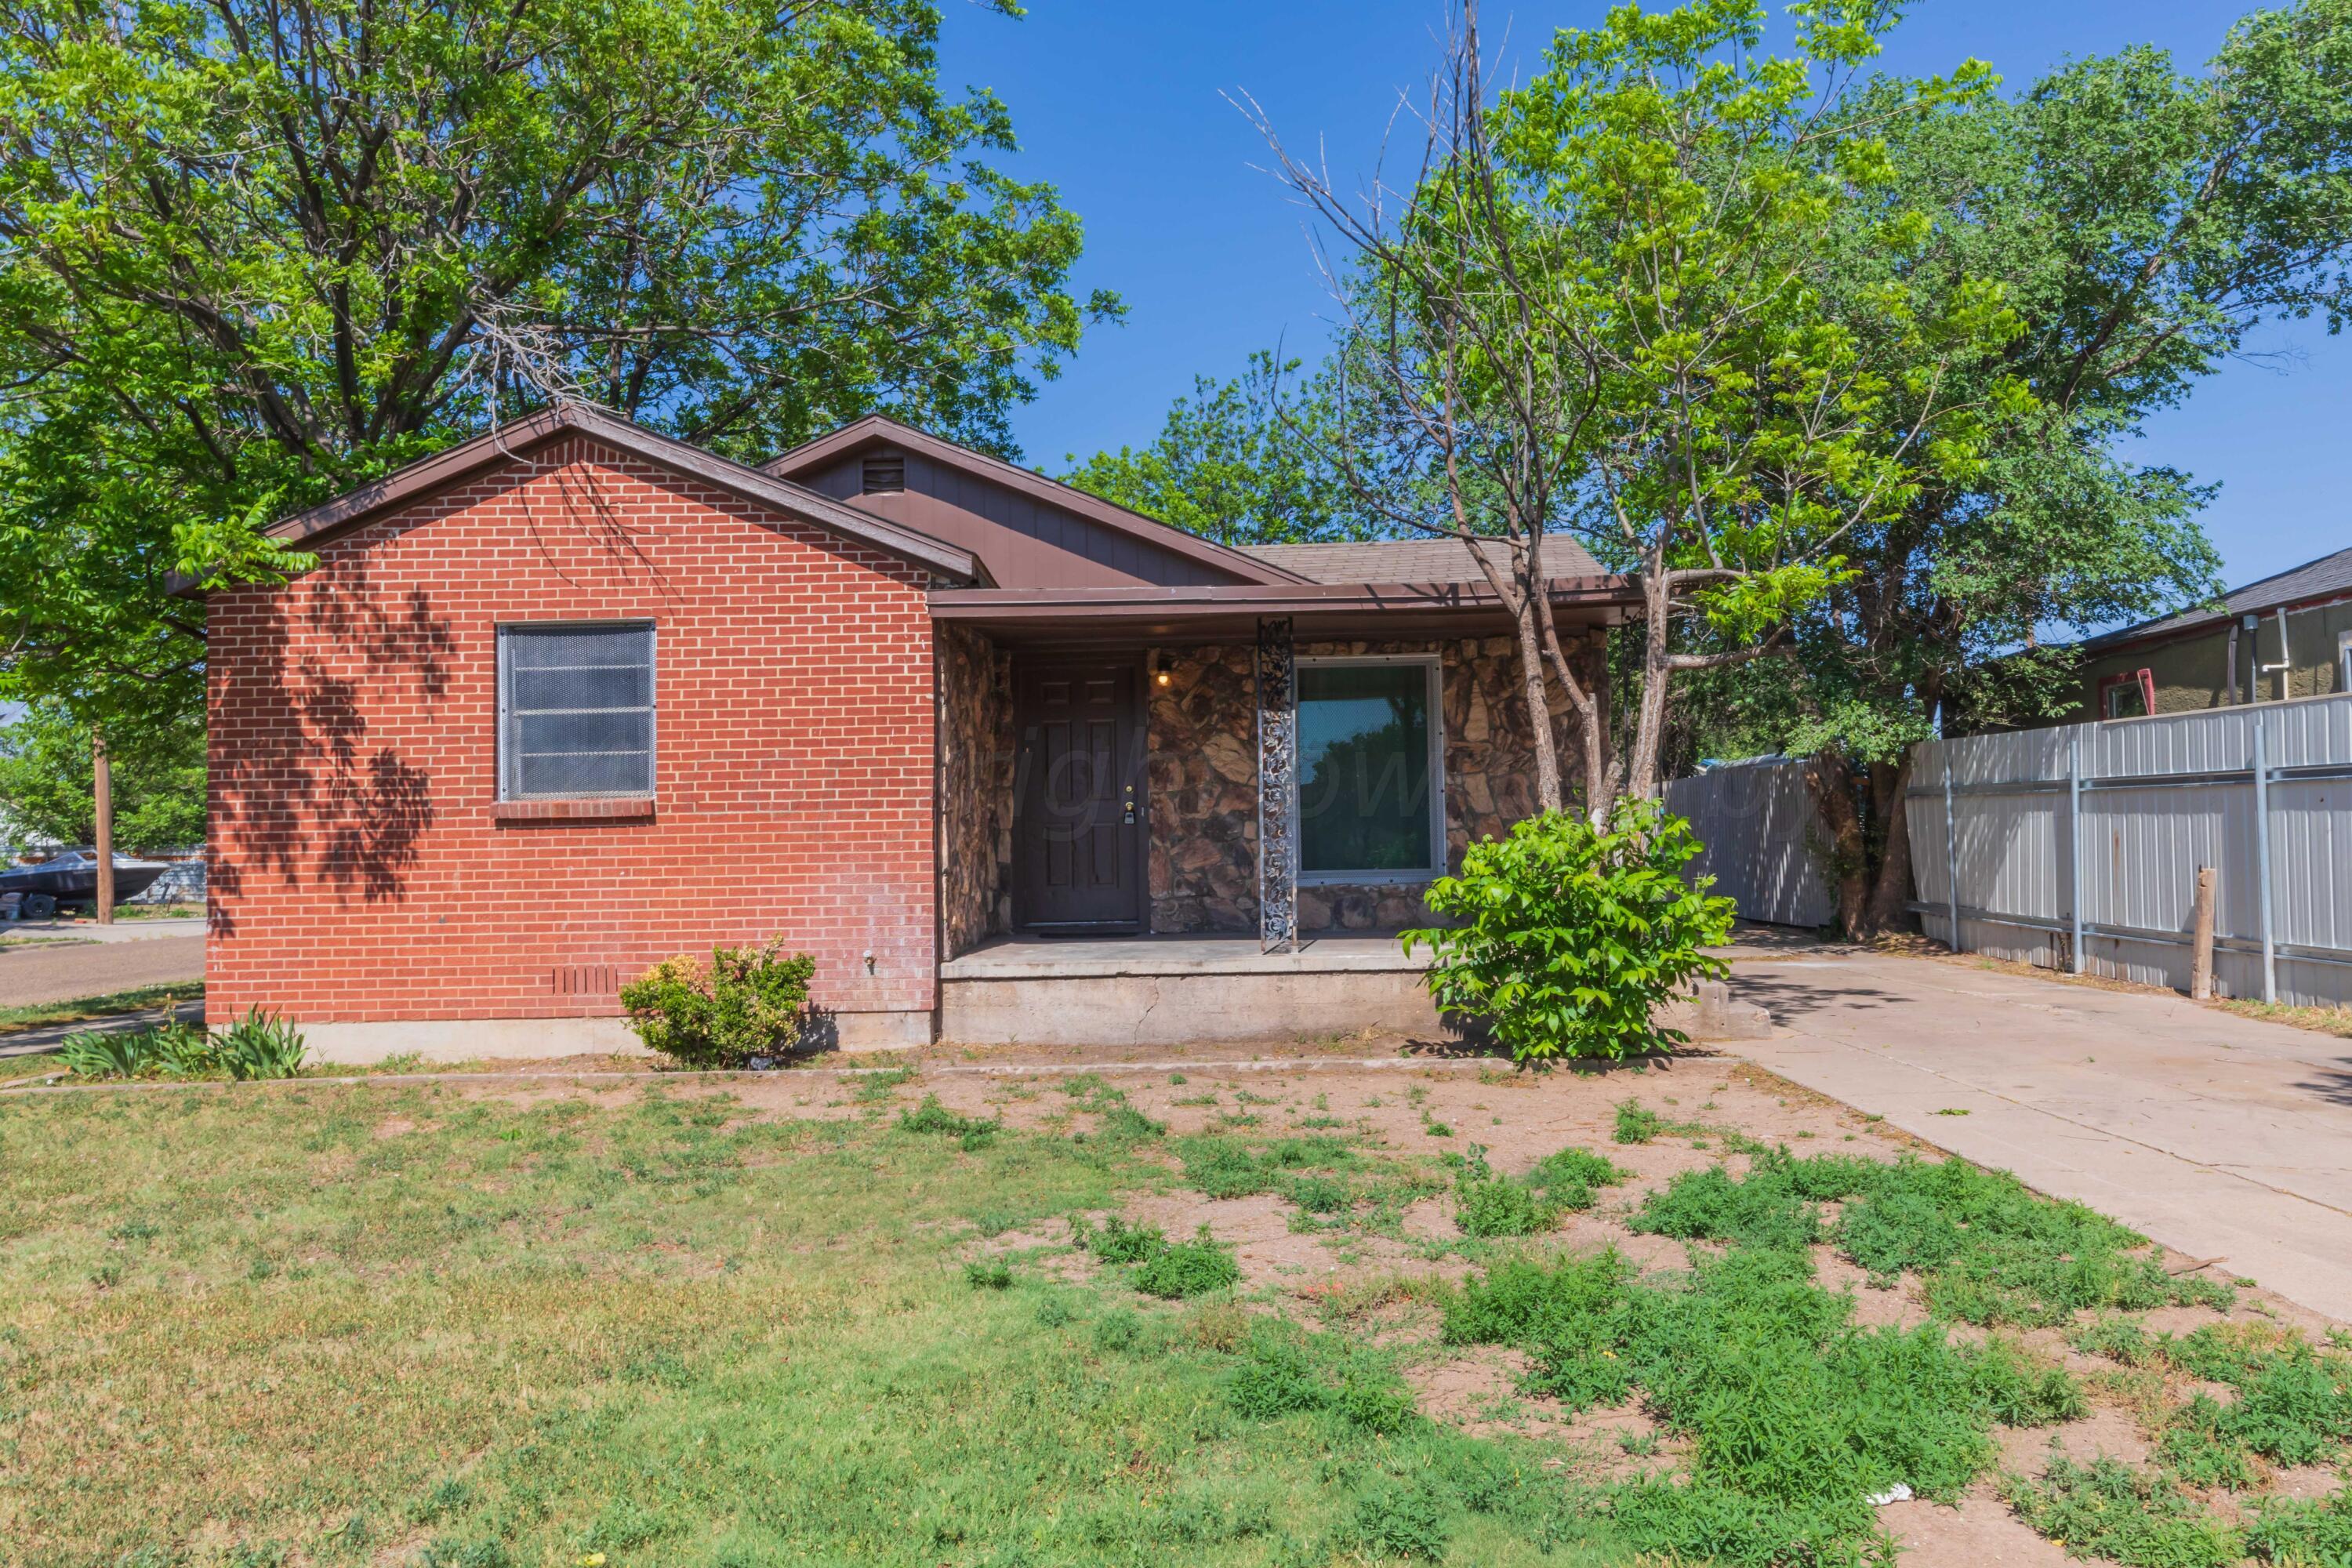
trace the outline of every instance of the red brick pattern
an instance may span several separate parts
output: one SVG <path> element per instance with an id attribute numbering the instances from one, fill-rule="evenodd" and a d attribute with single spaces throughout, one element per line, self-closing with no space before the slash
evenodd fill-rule
<path id="1" fill-rule="evenodd" d="M 307 1022 L 602 1016 L 619 1010 L 610 986 L 667 955 L 778 936 L 816 956 L 818 1003 L 842 1012 L 929 1011 L 935 1000 L 932 645 L 919 569 L 578 437 L 567 437 L 322 546 L 319 569 L 280 587 L 225 591 L 210 603 L 211 891 L 207 1013 L 218 1022 L 257 1004 Z M 656 799 L 525 816 L 496 803 L 496 632 L 502 622 L 647 619 L 656 626 Z"/>

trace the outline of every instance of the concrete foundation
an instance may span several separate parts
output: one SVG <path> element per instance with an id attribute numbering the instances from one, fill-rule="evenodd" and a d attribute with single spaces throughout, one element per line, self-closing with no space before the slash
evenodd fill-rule
<path id="1" fill-rule="evenodd" d="M 623 1017 L 299 1023 L 310 1061 L 364 1066 L 412 1053 L 429 1062 L 529 1059 L 591 1054 L 650 1055 Z M 906 1048 L 929 1044 L 932 1020 L 929 1013 L 890 1012 L 839 1014 L 829 1016 L 833 1047 L 852 1050 Z"/>

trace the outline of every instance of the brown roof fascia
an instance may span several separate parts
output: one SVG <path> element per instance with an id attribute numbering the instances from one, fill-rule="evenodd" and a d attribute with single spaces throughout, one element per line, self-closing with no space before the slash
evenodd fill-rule
<path id="1" fill-rule="evenodd" d="M 2247 615 L 2264 621 L 2283 612 L 2294 615 L 2352 601 L 2352 592 L 2334 587 L 2297 599 L 2264 605 L 2258 609 L 2218 612 L 2188 625 L 2147 632 L 2137 637 L 2118 637 L 2110 643 L 2090 639 L 2075 646 L 2089 659 L 2102 659 L 2120 654 L 2147 651 L 2179 642 L 2225 634 Z"/>
<path id="2" fill-rule="evenodd" d="M 985 573 L 970 554 L 915 531 L 903 529 L 797 484 L 666 437 L 602 410 L 572 405 L 542 410 L 411 464 L 334 500 L 282 520 L 264 531 L 272 538 L 291 545 L 309 545 L 352 528 L 386 510 L 435 492 L 496 461 L 520 457 L 564 435 L 582 434 L 744 498 L 964 582 L 985 581 Z"/>
<path id="3" fill-rule="evenodd" d="M 1501 604 L 1489 587 L 1470 584 L 1301 584 L 1053 590 L 953 589 L 934 591 L 929 597 L 934 619 L 970 620 L 1015 616 L 1027 620 L 1091 621 L 1253 613 L 1268 615 L 1349 610 L 1499 609 Z M 1551 600 L 1557 605 L 1601 607 L 1638 605 L 1639 593 L 1624 576 L 1607 575 L 1553 579 L 1549 584 Z"/>
<path id="4" fill-rule="evenodd" d="M 761 471 L 782 477 L 827 464 L 870 442 L 905 446 L 941 463 L 1138 537 L 1161 548 L 1208 563 L 1253 584 L 1304 584 L 1311 579 L 1110 502 L 1029 469 L 970 449 L 880 415 L 872 414 L 761 464 Z"/>

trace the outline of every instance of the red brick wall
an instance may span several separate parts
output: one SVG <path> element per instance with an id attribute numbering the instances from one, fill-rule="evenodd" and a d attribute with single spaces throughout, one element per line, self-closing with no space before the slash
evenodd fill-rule
<path id="1" fill-rule="evenodd" d="M 918 569 L 584 439 L 569 437 L 323 546 L 320 569 L 279 588 L 223 592 L 210 604 L 211 890 L 207 1014 L 220 1022 L 256 1004 L 308 1022 L 612 1015 L 614 985 L 666 955 L 778 936 L 816 956 L 818 1001 L 843 1013 L 929 1010 L 934 1005 L 932 638 Z M 656 624 L 656 801 L 651 818 L 517 822 L 496 818 L 496 626 L 504 621 L 646 618 Z"/>

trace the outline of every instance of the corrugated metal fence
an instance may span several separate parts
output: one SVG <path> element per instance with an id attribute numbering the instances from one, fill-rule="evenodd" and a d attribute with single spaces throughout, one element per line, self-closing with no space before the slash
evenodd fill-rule
<path id="1" fill-rule="evenodd" d="M 2220 994 L 2315 1005 L 2352 1002 L 2352 695 L 1923 743 L 1915 752 L 1906 807 L 1919 910 L 1926 933 L 1961 949 L 2187 990 L 2196 872 L 2203 865 L 2218 868 L 2215 984 Z"/>
<path id="2" fill-rule="evenodd" d="M 1761 761 L 1716 766 L 1697 775 L 1669 783 L 1664 795 L 1670 810 L 1689 819 L 1706 849 L 1688 871 L 1716 878 L 1715 892 L 1735 899 L 1742 919 L 1804 926 L 1825 925 L 1835 913 L 1834 899 L 1821 872 L 1814 829 L 1815 809 L 1806 780 L 1808 762 Z"/>

